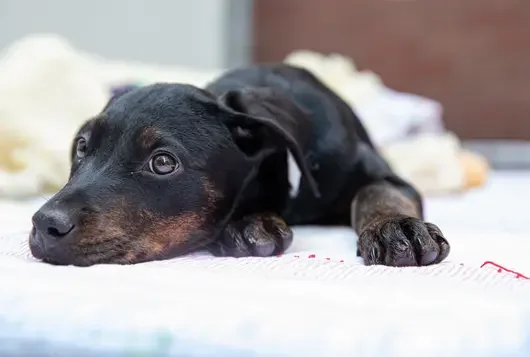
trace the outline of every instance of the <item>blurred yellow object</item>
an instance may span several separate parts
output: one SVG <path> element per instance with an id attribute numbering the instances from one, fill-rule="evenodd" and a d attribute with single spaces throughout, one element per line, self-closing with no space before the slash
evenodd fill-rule
<path id="1" fill-rule="evenodd" d="M 464 172 L 465 182 L 464 188 L 467 189 L 479 187 L 485 184 L 490 168 L 488 163 L 486 159 L 480 155 L 472 152 L 468 150 L 462 150 L 460 153 L 460 161 L 463 172 Z"/>
<path id="2" fill-rule="evenodd" d="M 13 148 L 21 147 L 27 144 L 22 139 L 13 136 L 5 135 L 0 135 L 3 138 L 0 141 L 0 171 L 19 172 L 25 170 L 26 164 L 17 158 L 16 155 L 13 155 Z"/>

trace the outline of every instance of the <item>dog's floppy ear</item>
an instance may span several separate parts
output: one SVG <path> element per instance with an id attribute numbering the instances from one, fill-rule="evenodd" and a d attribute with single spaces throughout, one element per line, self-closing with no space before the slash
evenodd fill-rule
<path id="1" fill-rule="evenodd" d="M 219 104 L 233 114 L 225 120 L 225 124 L 231 132 L 237 145 L 248 156 L 260 161 L 272 153 L 287 149 L 291 152 L 303 176 L 307 181 L 315 197 L 320 197 L 318 186 L 303 156 L 303 150 L 311 135 L 308 114 L 285 95 L 269 88 L 254 88 L 228 91 L 219 97 Z"/>

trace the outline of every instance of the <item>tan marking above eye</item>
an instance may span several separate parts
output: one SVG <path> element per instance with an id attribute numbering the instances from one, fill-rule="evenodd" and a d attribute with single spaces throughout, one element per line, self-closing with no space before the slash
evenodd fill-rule
<path id="1" fill-rule="evenodd" d="M 205 220 L 203 216 L 197 213 L 191 212 L 187 212 L 175 217 L 160 219 L 154 218 L 149 228 L 141 238 L 142 252 L 148 256 L 153 256 L 162 253 L 166 250 L 186 244 L 190 235 L 200 230 L 203 225 Z"/>
<path id="2" fill-rule="evenodd" d="M 159 132 L 157 128 L 153 126 L 148 126 L 142 130 L 139 136 L 138 140 L 141 147 L 147 149 L 151 148 L 156 142 L 159 136 Z"/>

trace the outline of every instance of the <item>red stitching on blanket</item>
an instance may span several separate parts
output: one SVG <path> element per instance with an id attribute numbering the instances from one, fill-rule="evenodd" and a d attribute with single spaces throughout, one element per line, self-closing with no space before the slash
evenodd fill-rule
<path id="1" fill-rule="evenodd" d="M 309 259 L 312 259 L 317 258 L 316 254 L 310 254 L 306 257 Z M 329 261 L 333 260 L 332 259 L 328 257 L 327 257 L 325 258 L 324 259 L 324 260 Z M 299 255 L 295 255 L 292 257 L 297 258 L 301 258 L 301 256 Z M 340 263 L 344 263 L 344 260 L 339 260 Z"/>
<path id="2" fill-rule="evenodd" d="M 521 273 L 508 269 L 502 266 L 491 261 L 486 261 L 486 262 L 482 264 L 480 268 L 482 268 L 488 265 L 491 265 L 497 268 L 497 272 L 500 273 L 504 271 L 513 274 L 517 279 L 521 278 L 526 280 L 530 280 L 530 277 L 528 277 L 524 275 Z"/>

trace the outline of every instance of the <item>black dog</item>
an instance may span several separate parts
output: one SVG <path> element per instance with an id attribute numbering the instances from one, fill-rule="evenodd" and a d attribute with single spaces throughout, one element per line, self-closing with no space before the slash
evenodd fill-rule
<path id="1" fill-rule="evenodd" d="M 131 263 L 172 257 L 203 248 L 224 256 L 270 256 L 283 252 L 292 242 L 292 233 L 287 225 L 352 225 L 359 235 L 358 252 L 367 264 L 383 264 L 393 266 L 418 266 L 438 263 L 449 255 L 449 245 L 437 227 L 423 221 L 421 197 L 415 189 L 395 175 L 376 151 L 359 120 L 348 105 L 307 71 L 284 65 L 265 65 L 240 69 L 227 73 L 204 90 L 181 84 L 157 84 L 131 90 L 112 99 L 98 116 L 86 122 L 79 131 L 73 145 L 71 175 L 68 183 L 34 215 L 29 247 L 35 257 L 56 264 L 90 265 L 100 263 Z"/>

